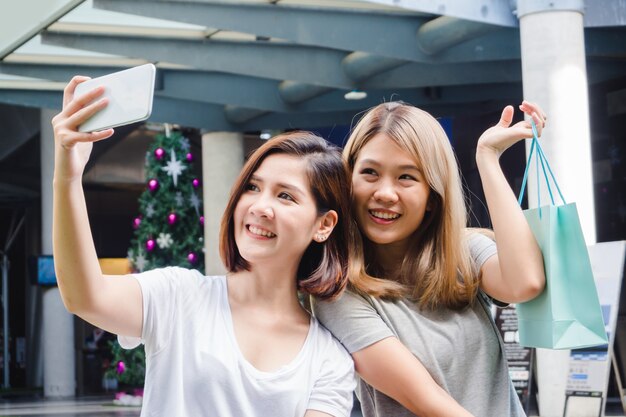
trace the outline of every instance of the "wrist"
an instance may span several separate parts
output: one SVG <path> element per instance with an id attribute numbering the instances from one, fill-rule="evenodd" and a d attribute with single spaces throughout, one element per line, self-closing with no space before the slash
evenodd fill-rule
<path id="1" fill-rule="evenodd" d="M 82 187 L 82 176 L 75 177 L 69 176 L 65 176 L 55 171 L 53 178 L 52 184 L 54 189 L 67 188 L 78 186 Z"/>
<path id="2" fill-rule="evenodd" d="M 476 149 L 476 156 L 475 154 L 476 162 L 478 167 L 484 166 L 486 164 L 494 164 L 499 165 L 499 159 L 501 154 L 496 150 L 490 147 L 486 146 L 482 146 L 479 144 Z"/>

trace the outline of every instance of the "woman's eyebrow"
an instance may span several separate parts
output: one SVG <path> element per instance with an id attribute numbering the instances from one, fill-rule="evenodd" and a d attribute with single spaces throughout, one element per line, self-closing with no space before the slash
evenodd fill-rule
<path id="1" fill-rule="evenodd" d="M 276 184 L 279 188 L 283 188 L 293 192 L 301 195 L 302 196 L 306 195 L 307 194 L 298 187 L 294 185 L 283 182 L 281 182 Z M 263 184 L 264 182 L 263 178 L 262 178 L 255 174 L 251 175 L 250 180 L 258 183 Z"/>
<path id="2" fill-rule="evenodd" d="M 398 167 L 401 170 L 414 170 L 420 172 L 422 172 L 421 171 L 417 165 L 411 164 L 405 164 Z M 364 159 L 360 161 L 360 164 L 366 164 L 376 166 L 382 166 L 380 165 L 382 164 L 375 160 L 371 159 Z"/>

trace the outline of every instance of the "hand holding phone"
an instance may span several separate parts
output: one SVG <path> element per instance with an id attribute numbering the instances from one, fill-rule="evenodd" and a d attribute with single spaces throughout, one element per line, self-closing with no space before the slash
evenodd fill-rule
<path id="1" fill-rule="evenodd" d="M 104 86 L 105 90 L 103 95 L 97 99 L 106 98 L 109 104 L 79 126 L 78 131 L 83 132 L 90 132 L 102 130 L 149 119 L 152 109 L 156 68 L 153 64 L 146 64 L 117 72 L 83 82 L 77 85 L 74 95 L 78 97 L 99 86 Z"/>

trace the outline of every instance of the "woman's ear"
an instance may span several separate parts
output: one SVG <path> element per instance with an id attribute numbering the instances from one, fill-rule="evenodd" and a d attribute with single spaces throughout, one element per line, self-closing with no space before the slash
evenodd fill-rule
<path id="1" fill-rule="evenodd" d="M 321 243 L 327 240 L 332 232 L 338 221 L 338 216 L 337 212 L 333 210 L 330 210 L 321 216 L 319 221 L 319 225 L 315 233 L 313 238 L 316 242 Z"/>

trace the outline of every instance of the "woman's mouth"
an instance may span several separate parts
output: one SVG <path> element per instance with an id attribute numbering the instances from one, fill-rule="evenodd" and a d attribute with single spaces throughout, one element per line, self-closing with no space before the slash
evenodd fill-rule
<path id="1" fill-rule="evenodd" d="M 276 237 L 276 234 L 273 233 L 266 229 L 264 229 L 260 227 L 252 225 L 247 225 L 246 228 L 249 233 L 255 237 L 266 238 L 270 239 Z"/>
<path id="2" fill-rule="evenodd" d="M 375 222 L 379 224 L 389 224 L 393 222 L 398 219 L 401 215 L 397 213 L 391 211 L 383 210 L 368 210 L 371 219 Z"/>

